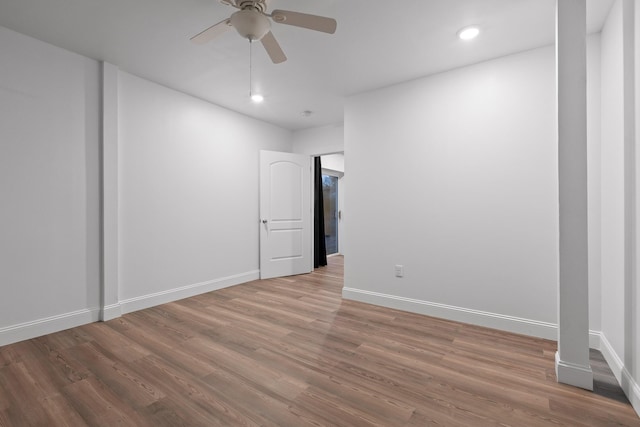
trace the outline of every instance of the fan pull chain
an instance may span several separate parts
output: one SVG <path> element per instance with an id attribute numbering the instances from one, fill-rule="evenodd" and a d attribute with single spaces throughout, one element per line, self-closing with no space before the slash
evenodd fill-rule
<path id="1" fill-rule="evenodd" d="M 250 37 L 249 40 L 249 96 L 252 101 L 256 103 L 260 103 L 264 100 L 263 99 L 262 95 L 253 93 L 252 62 L 252 45 L 253 41 Z"/>
<path id="2" fill-rule="evenodd" d="M 252 48 L 252 41 L 250 37 L 249 39 L 249 97 L 252 98 Z"/>

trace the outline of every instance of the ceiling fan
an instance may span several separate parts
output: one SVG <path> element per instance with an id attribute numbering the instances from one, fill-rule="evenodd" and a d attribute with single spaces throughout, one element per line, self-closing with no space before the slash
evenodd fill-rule
<path id="1" fill-rule="evenodd" d="M 241 36 L 250 40 L 250 42 L 260 40 L 262 44 L 272 61 L 277 64 L 286 61 L 287 58 L 271 31 L 271 23 L 269 18 L 277 23 L 295 26 L 332 34 L 336 32 L 337 24 L 334 19 L 320 16 L 285 10 L 274 10 L 270 13 L 266 12 L 269 0 L 220 0 L 221 3 L 231 6 L 239 10 L 226 19 L 204 30 L 191 38 L 192 42 L 200 44 L 210 41 L 220 36 L 230 29 L 234 27 Z"/>

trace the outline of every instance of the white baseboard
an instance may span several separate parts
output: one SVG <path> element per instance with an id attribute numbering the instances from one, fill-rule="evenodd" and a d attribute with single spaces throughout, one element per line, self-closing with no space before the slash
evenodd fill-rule
<path id="1" fill-rule="evenodd" d="M 604 335 L 603 333 L 601 336 L 601 352 L 619 383 L 621 383 L 622 377 L 622 372 L 624 368 L 624 364 L 611 345 Z"/>
<path id="2" fill-rule="evenodd" d="M 605 335 L 601 333 L 601 352 L 626 395 L 636 412 L 640 417 L 640 385 L 635 381 L 619 356 L 608 341 Z"/>
<path id="3" fill-rule="evenodd" d="M 343 294 L 344 298 L 426 315 L 466 323 L 492 328 L 525 335 L 553 340 L 557 340 L 557 328 L 556 324 L 470 309 L 391 295 L 350 288 L 343 288 Z"/>
<path id="4" fill-rule="evenodd" d="M 593 389 L 593 373 L 590 364 L 584 365 L 580 365 L 561 360 L 560 357 L 559 352 L 555 352 L 555 368 L 557 381 L 561 383 L 570 385 L 592 391 Z"/>
<path id="5" fill-rule="evenodd" d="M 100 312 L 99 308 L 92 308 L 75 311 L 19 324 L 6 327 L 0 329 L 0 346 L 2 346 L 29 339 L 48 334 L 57 332 L 90 323 L 95 322 L 99 320 Z"/>
<path id="6" fill-rule="evenodd" d="M 125 300 L 106 306 L 103 310 L 99 308 L 85 309 L 10 326 L 0 329 L 0 346 L 6 345 L 44 335 L 103 320 L 107 321 L 118 317 L 123 314 L 178 300 L 200 294 L 259 279 L 259 270 L 186 286 L 152 294 Z"/>
<path id="7" fill-rule="evenodd" d="M 601 332 L 592 330 L 589 330 L 589 344 L 590 348 L 598 350 L 601 350 Z"/>
<path id="8" fill-rule="evenodd" d="M 343 288 L 343 298 L 430 316 L 497 329 L 557 341 L 557 324 L 543 322 L 476 310 L 408 298 L 351 288 Z M 604 357 L 638 415 L 640 416 L 640 386 L 631 375 L 604 335 L 600 331 L 589 330 L 589 341 L 590 347 L 601 351 Z"/>
<path id="9" fill-rule="evenodd" d="M 159 305 L 175 301 L 208 292 L 213 291 L 259 279 L 259 270 L 249 272 L 185 286 L 151 294 L 141 296 L 120 301 L 119 305 L 122 314 L 128 313 Z"/>
<path id="10" fill-rule="evenodd" d="M 431 316 L 481 326 L 557 341 L 557 324 L 538 321 L 476 310 L 391 295 L 378 293 L 351 288 L 343 288 L 343 294 L 344 298 Z M 591 348 L 600 349 L 600 331 L 589 330 L 589 343 Z"/>
<path id="11" fill-rule="evenodd" d="M 105 306 L 101 311 L 100 320 L 105 322 L 116 318 L 122 316 L 122 308 L 120 303 L 116 303 L 109 305 Z"/>

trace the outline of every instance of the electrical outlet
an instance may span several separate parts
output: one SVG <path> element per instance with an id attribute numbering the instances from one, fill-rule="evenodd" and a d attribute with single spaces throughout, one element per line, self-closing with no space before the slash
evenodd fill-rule
<path id="1" fill-rule="evenodd" d="M 404 266 L 402 265 L 395 265 L 395 276 L 399 278 L 403 277 L 404 275 Z"/>

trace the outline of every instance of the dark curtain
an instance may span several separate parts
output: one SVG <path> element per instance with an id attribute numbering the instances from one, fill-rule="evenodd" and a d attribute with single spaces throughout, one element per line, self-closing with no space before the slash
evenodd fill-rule
<path id="1" fill-rule="evenodd" d="M 314 160 L 314 241 L 314 268 L 327 265 L 327 260 L 325 238 L 324 213 L 323 191 L 321 157 L 315 157 Z"/>

